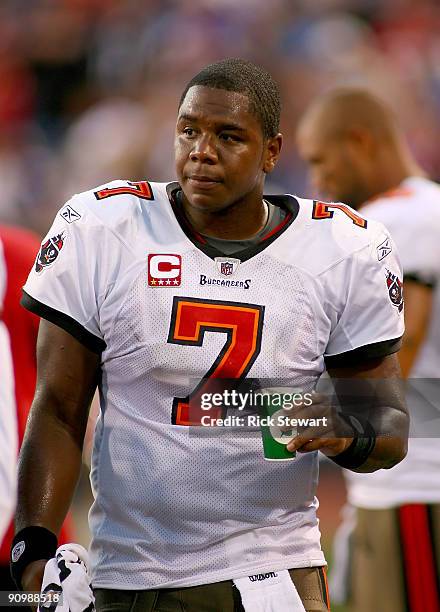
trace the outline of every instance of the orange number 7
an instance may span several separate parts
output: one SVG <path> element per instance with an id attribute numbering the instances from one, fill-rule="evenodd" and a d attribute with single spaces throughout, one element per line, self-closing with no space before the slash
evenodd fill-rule
<path id="1" fill-rule="evenodd" d="M 154 200 L 154 198 L 150 184 L 146 181 L 133 182 L 129 181 L 127 185 L 118 187 L 111 188 L 107 187 L 101 190 L 94 192 L 95 198 L 99 200 L 118 195 L 133 195 L 142 199 L 149 200 Z"/>
<path id="2" fill-rule="evenodd" d="M 241 379 L 245 377 L 260 352 L 264 310 L 264 306 L 235 302 L 204 300 L 182 297 L 174 297 L 170 329 L 168 339 L 168 343 L 202 347 L 204 339 L 205 332 L 217 332 L 226 333 L 227 339 L 220 353 L 202 380 L 186 398 L 173 398 L 172 423 L 179 425 L 201 425 L 201 419 L 204 414 L 217 419 L 222 415 L 222 408 L 210 409 L 208 413 L 201 409 L 200 399 L 205 389 L 212 393 L 212 386 L 208 383 L 214 379 Z"/>
<path id="3" fill-rule="evenodd" d="M 352 221 L 356 225 L 365 229 L 367 228 L 367 220 L 356 213 L 346 205 L 339 203 L 326 203 L 319 201 L 314 201 L 313 206 L 312 218 L 318 220 L 325 219 L 329 219 L 333 217 L 334 213 L 332 209 L 336 209 L 346 214 Z"/>

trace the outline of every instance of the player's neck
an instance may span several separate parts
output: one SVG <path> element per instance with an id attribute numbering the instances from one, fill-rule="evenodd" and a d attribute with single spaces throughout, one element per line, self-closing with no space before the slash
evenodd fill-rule
<path id="1" fill-rule="evenodd" d="M 373 173 L 372 179 L 370 183 L 370 192 L 368 193 L 364 203 L 376 198 L 399 187 L 405 179 L 414 176 L 425 176 L 425 174 L 415 161 L 410 154 L 405 154 L 405 152 L 400 152 L 399 155 L 392 155 L 381 160 L 381 163 L 378 163 Z"/>
<path id="2" fill-rule="evenodd" d="M 266 225 L 268 218 L 268 206 L 261 197 L 250 203 L 238 202 L 223 210 L 214 212 L 205 211 L 194 207 L 184 201 L 183 206 L 185 215 L 194 230 L 203 235 L 224 239 L 235 240 L 242 240 L 250 238 L 258 233 Z"/>

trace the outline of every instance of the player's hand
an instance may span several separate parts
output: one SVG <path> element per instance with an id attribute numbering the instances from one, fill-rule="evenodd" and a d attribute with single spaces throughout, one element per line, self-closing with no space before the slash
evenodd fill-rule
<path id="1" fill-rule="evenodd" d="M 328 457 L 332 457 L 341 453 L 349 447 L 353 440 L 353 437 L 335 438 L 312 438 L 302 435 L 298 435 L 290 441 L 287 446 L 287 450 L 292 452 L 295 451 L 303 453 L 319 450 Z"/>
<path id="2" fill-rule="evenodd" d="M 28 565 L 24 571 L 22 578 L 22 583 L 23 591 L 28 591 L 41 592 L 42 585 L 45 566 L 48 560 L 43 559 L 41 560 L 33 561 Z M 37 610 L 37 606 L 32 606 L 32 610 Z"/>
<path id="3" fill-rule="evenodd" d="M 349 446 L 353 440 L 353 430 L 345 421 L 338 416 L 328 397 L 324 395 L 312 392 L 312 404 L 308 406 L 304 404 L 293 410 L 285 410 L 285 415 L 289 417 L 299 419 L 304 418 L 316 420 L 317 424 L 312 426 L 304 427 L 299 427 L 297 434 L 287 445 L 287 450 L 293 452 L 295 451 L 304 453 L 319 450 L 329 457 L 337 455 L 343 452 Z M 290 428 L 287 426 L 280 429 L 287 431 Z"/>

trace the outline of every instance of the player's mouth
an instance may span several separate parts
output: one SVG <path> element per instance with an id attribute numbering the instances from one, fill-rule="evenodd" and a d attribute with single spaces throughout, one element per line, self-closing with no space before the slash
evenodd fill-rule
<path id="1" fill-rule="evenodd" d="M 214 188 L 222 182 L 217 178 L 205 175 L 194 175 L 189 175 L 188 179 L 189 183 L 194 187 L 200 190 L 208 190 Z"/>

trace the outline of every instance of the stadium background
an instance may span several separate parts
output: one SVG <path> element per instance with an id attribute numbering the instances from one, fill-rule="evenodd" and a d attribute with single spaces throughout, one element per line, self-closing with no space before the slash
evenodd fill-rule
<path id="1" fill-rule="evenodd" d="M 316 195 L 307 183 L 306 171 L 295 150 L 294 131 L 300 115 L 312 97 L 337 85 L 356 84 L 367 86 L 391 103 L 403 124 L 417 159 L 434 179 L 440 179 L 440 4 L 433 0 L 34 0 L 1 0 L 0 13 L 0 222 L 20 224 L 44 235 L 57 209 L 71 194 L 115 178 L 167 180 L 174 177 L 172 143 L 177 101 L 187 80 L 205 64 L 226 57 L 243 57 L 266 66 L 282 88 L 284 148 L 281 161 L 268 184 L 269 191 L 287 191 L 310 197 Z M 324 462 L 320 481 L 321 523 L 325 548 L 329 547 L 345 492 L 340 474 L 331 462 Z M 74 504 L 78 538 L 86 544 L 88 534 L 85 519 L 90 496 L 85 469 Z"/>

